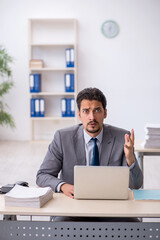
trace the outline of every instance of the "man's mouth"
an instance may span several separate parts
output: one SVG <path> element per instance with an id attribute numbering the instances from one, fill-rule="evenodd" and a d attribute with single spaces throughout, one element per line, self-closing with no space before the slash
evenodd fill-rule
<path id="1" fill-rule="evenodd" d="M 91 121 L 93 122 L 89 122 L 88 125 L 88 126 L 92 126 L 93 127 L 97 125 L 97 122 L 95 121 Z"/>

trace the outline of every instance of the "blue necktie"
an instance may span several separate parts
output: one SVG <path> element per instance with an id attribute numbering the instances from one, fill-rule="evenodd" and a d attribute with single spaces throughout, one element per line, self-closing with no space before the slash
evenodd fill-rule
<path id="1" fill-rule="evenodd" d="M 93 151 L 93 155 L 91 163 L 92 166 L 99 166 L 100 165 L 99 162 L 99 153 L 97 143 L 96 145 L 97 138 L 92 138 L 93 143 L 94 141 Z"/>

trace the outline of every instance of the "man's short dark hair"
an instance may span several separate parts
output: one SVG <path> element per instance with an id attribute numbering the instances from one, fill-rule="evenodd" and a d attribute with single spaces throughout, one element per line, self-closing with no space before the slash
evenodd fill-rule
<path id="1" fill-rule="evenodd" d="M 99 89 L 95 88 L 86 88 L 84 89 L 78 93 L 76 101 L 77 103 L 78 110 L 80 110 L 82 100 L 86 99 L 87 100 L 96 100 L 102 103 L 102 105 L 105 111 L 107 103 L 106 98 L 104 95 Z"/>

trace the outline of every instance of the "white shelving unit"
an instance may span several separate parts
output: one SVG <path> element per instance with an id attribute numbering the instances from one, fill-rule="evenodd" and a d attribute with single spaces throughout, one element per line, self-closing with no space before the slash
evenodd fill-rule
<path id="1" fill-rule="evenodd" d="M 77 115 L 75 110 L 75 117 L 61 117 L 61 112 L 60 99 L 64 97 L 72 98 L 76 99 L 77 93 L 77 23 L 76 19 L 29 19 L 29 60 L 34 59 L 39 59 L 43 60 L 44 64 L 43 68 L 30 68 L 28 73 L 36 73 L 41 74 L 41 92 L 35 93 L 30 93 L 30 98 L 43 97 L 45 100 L 45 117 L 30 117 L 31 121 L 31 140 L 50 140 L 53 136 L 54 132 L 59 128 L 66 127 L 77 123 Z M 67 68 L 65 60 L 65 48 L 74 48 L 75 56 L 75 64 L 74 68 Z M 64 75 L 66 73 L 74 73 L 74 82 L 75 92 L 65 92 Z"/>

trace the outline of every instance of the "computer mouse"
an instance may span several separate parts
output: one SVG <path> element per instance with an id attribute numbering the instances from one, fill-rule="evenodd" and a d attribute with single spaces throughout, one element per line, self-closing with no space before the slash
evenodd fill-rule
<path id="1" fill-rule="evenodd" d="M 29 187 L 29 186 L 28 182 L 22 181 L 16 181 L 18 182 L 14 183 L 22 186 Z"/>

